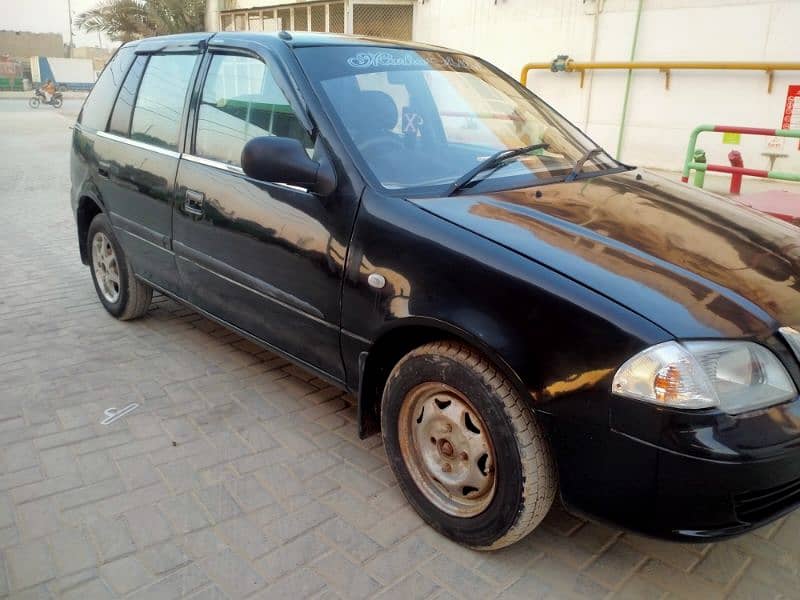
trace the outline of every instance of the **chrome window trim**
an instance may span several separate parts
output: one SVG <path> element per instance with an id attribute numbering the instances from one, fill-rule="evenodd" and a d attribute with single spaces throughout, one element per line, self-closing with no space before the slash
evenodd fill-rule
<path id="1" fill-rule="evenodd" d="M 791 327 L 780 327 L 779 332 L 792 350 L 797 360 L 800 361 L 800 332 L 798 329 Z"/>
<path id="2" fill-rule="evenodd" d="M 103 131 L 97 131 L 98 136 L 114 141 L 126 144 L 131 146 L 150 151 L 177 159 L 181 157 L 180 153 L 175 151 L 163 148 L 150 144 L 134 140 Z"/>
<path id="3" fill-rule="evenodd" d="M 247 177 L 242 168 L 234 165 L 215 160 L 184 153 L 182 159 L 202 165 L 207 166 Z M 269 184 L 304 193 L 309 193 L 308 189 L 303 187 L 277 182 L 267 182 Z"/>

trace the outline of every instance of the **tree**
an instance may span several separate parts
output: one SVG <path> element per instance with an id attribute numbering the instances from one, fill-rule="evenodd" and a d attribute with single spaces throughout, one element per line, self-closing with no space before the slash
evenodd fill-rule
<path id="1" fill-rule="evenodd" d="M 112 40 L 125 42 L 135 39 L 157 35 L 201 31 L 205 29 L 205 0 L 103 0 L 99 5 L 78 15 L 75 21 L 76 26 L 87 32 L 105 32 Z"/>

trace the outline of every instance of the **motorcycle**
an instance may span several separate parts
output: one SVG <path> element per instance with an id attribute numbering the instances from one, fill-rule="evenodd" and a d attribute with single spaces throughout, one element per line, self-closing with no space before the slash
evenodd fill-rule
<path id="1" fill-rule="evenodd" d="M 40 88 L 37 88 L 33 97 L 29 99 L 29 106 L 32 108 L 38 108 L 42 104 L 48 104 L 56 108 L 60 108 L 63 103 L 63 97 L 61 92 L 55 92 L 48 102 L 46 95 Z"/>

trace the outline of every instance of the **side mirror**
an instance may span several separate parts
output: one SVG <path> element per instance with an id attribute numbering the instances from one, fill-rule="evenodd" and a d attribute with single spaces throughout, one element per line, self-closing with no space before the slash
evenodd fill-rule
<path id="1" fill-rule="evenodd" d="M 244 173 L 251 178 L 266 182 L 281 183 L 305 188 L 314 193 L 323 196 L 331 194 L 336 189 L 336 178 L 334 169 L 328 161 L 317 162 L 311 159 L 298 139 L 272 136 L 263 136 L 251 139 L 244 146 L 241 156 L 241 163 Z"/>

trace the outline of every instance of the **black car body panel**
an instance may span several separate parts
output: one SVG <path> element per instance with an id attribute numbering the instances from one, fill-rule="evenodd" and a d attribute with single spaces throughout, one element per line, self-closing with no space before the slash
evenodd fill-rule
<path id="1" fill-rule="evenodd" d="M 466 190 L 452 197 L 399 197 L 369 185 L 293 50 L 324 45 L 432 50 L 436 47 L 339 36 L 220 33 L 153 38 L 124 46 L 86 104 L 74 132 L 72 150 L 72 198 L 84 262 L 86 217 L 104 210 L 141 279 L 359 395 L 360 430 L 374 433 L 382 383 L 393 347 L 443 337 L 458 338 L 478 348 L 512 379 L 546 428 L 556 456 L 562 499 L 572 509 L 649 534 L 683 540 L 703 540 L 737 534 L 800 505 L 800 399 L 735 416 L 714 409 L 687 412 L 612 395 L 611 380 L 622 363 L 645 348 L 674 339 L 750 339 L 771 348 L 800 387 L 798 360 L 777 333 L 779 326 L 800 324 L 800 238 L 798 230 L 736 204 L 641 172 L 597 174 L 568 183 L 554 182 L 497 191 Z M 313 152 L 332 162 L 337 174 L 337 193 L 324 199 L 303 189 L 251 179 L 238 168 L 197 156 L 193 144 L 203 82 L 214 54 L 255 57 L 267 64 L 298 120 L 294 125 L 317 139 Z M 108 130 L 113 104 L 101 94 L 116 94 L 138 57 L 173 53 L 197 55 L 175 149 L 159 149 Z M 369 275 L 381 275 L 384 286 L 369 285 Z"/>

